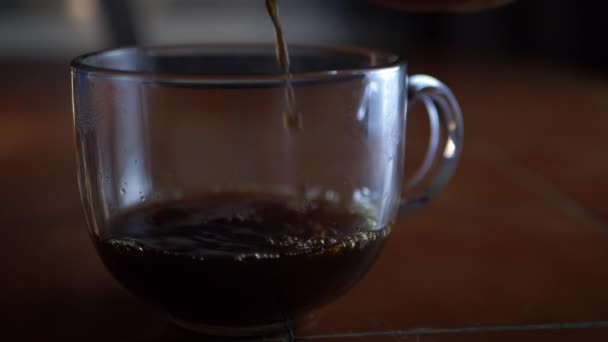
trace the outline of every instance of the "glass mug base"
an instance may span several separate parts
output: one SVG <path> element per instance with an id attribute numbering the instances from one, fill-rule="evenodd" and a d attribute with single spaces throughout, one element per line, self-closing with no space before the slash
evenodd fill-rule
<path id="1" fill-rule="evenodd" d="M 297 318 L 293 320 L 262 325 L 246 326 L 219 326 L 187 321 L 171 316 L 168 318 L 180 328 L 200 334 L 210 336 L 233 337 L 267 336 L 283 334 L 287 334 L 312 322 L 315 318 L 315 314 L 310 313 Z"/>

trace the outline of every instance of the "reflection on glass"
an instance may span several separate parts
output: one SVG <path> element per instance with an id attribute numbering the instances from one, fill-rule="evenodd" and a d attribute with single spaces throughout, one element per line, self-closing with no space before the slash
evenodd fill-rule
<path id="1" fill-rule="evenodd" d="M 452 138 L 448 138 L 444 152 L 444 157 L 447 158 L 452 158 L 454 155 L 456 150 L 456 146 Z"/>

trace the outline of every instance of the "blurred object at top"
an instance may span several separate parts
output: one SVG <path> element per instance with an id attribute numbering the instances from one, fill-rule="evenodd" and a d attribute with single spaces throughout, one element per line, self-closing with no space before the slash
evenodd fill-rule
<path id="1" fill-rule="evenodd" d="M 19 58 L 38 59 L 61 58 L 76 51 L 89 51 L 97 49 L 103 45 L 104 29 L 100 23 L 101 16 L 98 9 L 96 0 L 66 0 L 56 1 L 34 0 L 0 0 L 0 58 Z"/>
<path id="2" fill-rule="evenodd" d="M 591 67 L 593 71 L 608 71 L 608 55 L 603 33 L 608 32 L 607 23 L 604 17 L 608 10 L 608 1 L 546 0 L 521 0 L 485 11 L 432 13 L 395 10 L 395 4 L 445 4 L 486 3 L 479 0 L 280 0 L 280 15 L 288 42 L 352 45 L 396 51 L 406 54 L 431 54 L 441 56 L 472 56 L 476 59 L 495 58 L 511 60 L 515 58 L 532 58 L 541 61 Z M 262 0 L 0 0 L 0 59 L 55 59 L 63 63 L 76 55 L 96 50 L 135 43 L 146 45 L 196 43 L 272 42 L 274 37 L 272 25 Z M 500 0 L 491 0 L 492 4 L 498 4 Z"/>
<path id="3" fill-rule="evenodd" d="M 514 0 L 371 0 L 374 2 L 389 7 L 401 10 L 408 11 L 470 11 L 487 9 L 503 5 Z"/>
<path id="4" fill-rule="evenodd" d="M 113 46 L 122 46 L 137 45 L 138 42 L 136 28 L 135 13 L 133 13 L 132 2 L 123 0 L 99 0 L 100 2 L 105 19 L 105 24 L 110 37 L 111 42 Z"/>

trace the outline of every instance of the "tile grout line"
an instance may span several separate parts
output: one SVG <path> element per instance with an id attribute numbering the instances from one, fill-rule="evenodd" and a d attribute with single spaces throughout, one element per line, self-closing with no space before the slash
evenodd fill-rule
<path id="1" fill-rule="evenodd" d="M 297 336 L 296 340 L 312 340 L 338 338 L 356 338 L 373 337 L 396 336 L 427 335 L 452 334 L 482 333 L 495 332 L 547 331 L 552 330 L 577 329 L 602 328 L 608 328 L 608 321 L 599 321 L 595 322 L 561 323 L 534 324 L 530 325 L 496 326 L 464 327 L 465 328 L 417 328 L 400 330 L 384 331 L 376 331 L 356 333 L 343 333 Z"/>
<path id="2" fill-rule="evenodd" d="M 476 144 L 477 155 L 481 157 L 485 160 L 501 163 L 501 166 L 510 169 L 509 174 L 516 175 L 516 181 L 530 189 L 536 193 L 550 200 L 550 202 L 565 214 L 574 218 L 579 219 L 605 232 L 608 232 L 608 222 L 603 219 L 594 213 L 579 201 L 567 195 L 559 189 L 550 181 L 532 169 L 524 165 L 513 158 L 501 148 L 493 144 L 480 140 L 476 140 Z"/>

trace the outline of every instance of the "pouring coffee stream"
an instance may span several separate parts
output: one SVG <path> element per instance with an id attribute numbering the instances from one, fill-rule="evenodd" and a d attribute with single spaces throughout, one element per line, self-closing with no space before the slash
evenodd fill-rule
<path id="1" fill-rule="evenodd" d="M 288 48 L 280 21 L 279 16 L 278 0 L 265 0 L 268 13 L 272 21 L 274 27 L 276 44 L 276 51 L 277 61 L 284 75 L 285 83 L 285 98 L 287 107 L 283 114 L 283 122 L 286 129 L 296 130 L 302 127 L 302 121 L 300 115 L 296 110 L 296 103 L 294 90 L 291 83 L 290 62 Z"/>

